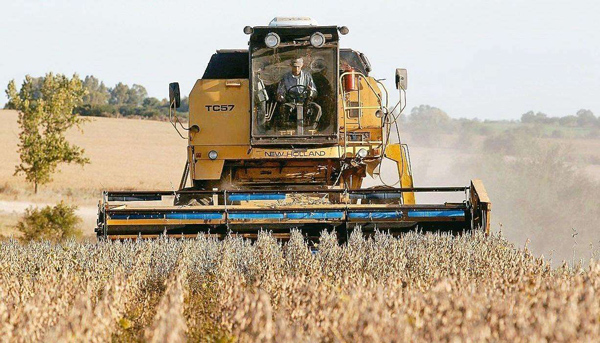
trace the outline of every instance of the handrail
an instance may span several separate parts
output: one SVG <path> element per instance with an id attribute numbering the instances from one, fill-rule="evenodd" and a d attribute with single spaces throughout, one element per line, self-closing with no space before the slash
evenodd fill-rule
<path id="1" fill-rule="evenodd" d="M 351 71 L 353 72 L 344 72 L 340 75 L 339 80 L 339 88 L 342 92 L 342 95 L 348 93 L 343 91 L 343 80 L 344 76 L 349 75 L 353 75 L 358 77 L 360 83 L 360 78 L 367 80 L 366 83 L 369 88 L 377 98 L 379 106 L 356 106 L 350 107 L 345 105 L 347 104 L 343 100 L 344 114 L 346 116 L 348 115 L 347 110 L 354 109 L 381 109 L 383 105 L 382 97 L 378 94 L 370 83 L 365 75 L 359 72 Z M 358 119 L 358 123 L 360 126 L 360 119 Z M 360 96 L 359 98 L 359 105 L 360 103 Z"/>
<path id="2" fill-rule="evenodd" d="M 368 78 L 363 74 L 362 73 L 353 71 L 354 72 L 344 72 L 341 74 L 339 79 L 340 85 L 341 86 L 343 85 L 343 81 L 342 81 L 344 76 L 347 75 L 353 74 L 363 78 L 366 79 Z M 366 82 L 366 83 L 371 90 L 376 96 L 378 99 L 379 105 L 380 103 L 381 106 L 383 101 L 381 97 L 375 90 L 369 82 Z M 340 89 L 343 89 L 343 87 L 340 87 Z"/>
<path id="3" fill-rule="evenodd" d="M 359 115 L 357 119 L 357 123 L 360 129 L 361 125 L 360 120 L 362 116 L 362 109 L 376 109 L 382 110 L 383 102 L 382 98 L 373 87 L 366 76 L 360 72 L 352 71 L 344 72 L 340 75 L 338 80 L 339 84 L 339 88 L 342 96 L 342 101 L 344 120 L 344 156 L 347 151 L 347 131 L 348 133 L 347 124 L 347 119 L 351 119 L 349 116 L 349 110 L 360 110 Z M 379 104 L 379 106 L 347 106 L 345 96 L 348 92 L 344 91 L 343 82 L 344 77 L 348 75 L 352 75 L 352 77 L 357 77 L 359 84 L 360 84 L 361 79 L 364 79 L 366 84 L 376 97 Z M 358 97 L 358 104 L 361 105 L 360 91 Z M 383 124 L 382 126 L 382 135 L 383 133 Z M 386 97 L 387 95 L 387 89 L 386 91 Z"/>

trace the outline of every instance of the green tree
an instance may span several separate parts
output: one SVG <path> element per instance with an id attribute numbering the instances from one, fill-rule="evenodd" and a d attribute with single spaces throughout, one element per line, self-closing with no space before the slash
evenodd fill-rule
<path id="1" fill-rule="evenodd" d="M 129 95 L 129 87 L 121 82 L 119 82 L 115 87 L 110 89 L 110 96 L 109 103 L 115 105 L 120 105 L 124 104 L 128 101 Z"/>
<path id="2" fill-rule="evenodd" d="M 533 111 L 529 111 L 526 113 L 522 114 L 521 118 L 521 122 L 524 123 L 531 123 L 535 122 L 536 117 L 534 112 Z"/>
<path id="3" fill-rule="evenodd" d="M 559 121 L 559 118 L 551 117 L 550 117 L 544 113 L 540 112 L 534 113 L 533 111 L 529 111 L 521 116 L 521 122 L 524 123 L 550 124 Z"/>
<path id="4" fill-rule="evenodd" d="M 36 101 L 42 97 L 41 91 L 43 83 L 43 77 L 29 77 L 29 82 L 25 85 L 22 86 L 27 88 L 21 91 L 28 93 L 31 101 Z M 7 109 L 17 109 L 15 103 L 9 97 L 9 100 L 5 107 Z"/>
<path id="5" fill-rule="evenodd" d="M 82 165 L 89 163 L 89 159 L 84 157 L 84 150 L 68 142 L 64 135 L 67 130 L 75 125 L 79 127 L 84 120 L 73 111 L 75 107 L 81 104 L 85 91 L 79 78 L 76 73 L 71 79 L 64 75 L 48 73 L 43 79 L 38 95 L 35 88 L 36 80 L 28 75 L 18 91 L 14 80 L 9 82 L 6 92 L 12 107 L 18 111 L 18 122 L 20 127 L 18 151 L 20 155 L 20 163 L 16 166 L 15 175 L 23 173 L 28 181 L 33 183 L 36 194 L 39 186 L 51 181 L 51 177 L 59 163 L 76 163 Z"/>
<path id="6" fill-rule="evenodd" d="M 128 91 L 128 96 L 126 102 L 127 104 L 135 106 L 141 106 L 144 100 L 147 96 L 147 92 L 145 88 L 145 87 L 142 86 L 137 84 L 134 84 Z"/>
<path id="7" fill-rule="evenodd" d="M 147 108 L 157 108 L 161 107 L 161 101 L 156 98 L 152 97 L 148 97 L 144 99 L 142 105 Z"/>
<path id="8" fill-rule="evenodd" d="M 577 126 L 577 123 L 578 119 L 576 116 L 572 115 L 566 115 L 568 116 L 561 117 L 559 120 L 559 124 L 562 126 L 573 127 Z"/>
<path id="9" fill-rule="evenodd" d="M 90 105 L 106 105 L 111 95 L 107 87 L 99 80 L 92 75 L 91 76 L 87 76 L 83 82 L 83 86 L 87 93 L 83 98 L 83 104 Z"/>
<path id="10" fill-rule="evenodd" d="M 189 112 L 189 98 L 186 96 L 184 96 L 181 100 L 181 105 L 179 109 L 178 108 L 178 112 Z M 166 105 L 165 107 L 168 107 L 168 101 Z"/>
<path id="11" fill-rule="evenodd" d="M 452 121 L 448 114 L 442 110 L 438 108 L 427 105 L 421 105 L 418 107 L 414 107 L 408 117 L 408 122 L 424 128 L 432 129 L 436 130 L 446 130 L 452 127 Z"/>
<path id="12" fill-rule="evenodd" d="M 594 126 L 596 123 L 597 118 L 595 116 L 592 111 L 584 109 L 580 109 L 576 114 L 577 120 L 577 125 L 581 127 Z"/>

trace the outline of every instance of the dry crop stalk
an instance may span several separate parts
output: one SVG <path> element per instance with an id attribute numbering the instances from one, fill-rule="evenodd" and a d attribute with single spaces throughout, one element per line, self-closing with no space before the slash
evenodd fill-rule
<path id="1" fill-rule="evenodd" d="M 498 235 L 420 235 L 411 233 L 397 239 L 381 232 L 368 240 L 358 233 L 352 235 L 347 245 L 339 246 L 333 234 L 322 233 L 318 253 L 312 253 L 298 232 L 294 232 L 285 246 L 263 232 L 254 245 L 237 237 L 221 241 L 204 238 L 192 240 L 170 240 L 84 244 L 69 242 L 61 244 L 0 242 L 0 341 L 27 342 L 51 339 L 58 341 L 106 341 L 114 339 L 118 321 L 129 307 L 137 308 L 152 294 L 159 298 L 155 311 L 148 309 L 148 320 L 140 321 L 142 338 L 149 341 L 197 339 L 277 342 L 334 341 L 415 341 L 419 342 L 456 340 L 521 342 L 526 341 L 586 342 L 600 339 L 600 263 L 591 261 L 588 267 L 575 269 L 567 265 L 554 269 L 545 261 L 515 247 Z M 202 317 L 195 317 L 193 305 L 202 310 Z"/>

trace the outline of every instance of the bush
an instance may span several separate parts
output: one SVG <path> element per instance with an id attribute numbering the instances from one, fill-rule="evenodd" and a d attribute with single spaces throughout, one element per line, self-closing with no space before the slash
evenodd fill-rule
<path id="1" fill-rule="evenodd" d="M 600 129 L 596 129 L 591 131 L 584 137 L 592 139 L 596 139 L 600 138 Z"/>
<path id="2" fill-rule="evenodd" d="M 31 208 L 27 209 L 23 217 L 17 224 L 17 228 L 23 235 L 23 239 L 28 241 L 33 240 L 44 240 L 57 241 L 72 237 L 76 238 L 81 237 L 82 233 L 78 226 L 82 220 L 75 214 L 76 206 L 70 206 L 61 201 L 60 203 L 53 207 L 47 206 L 41 209 L 37 208 Z"/>
<path id="3" fill-rule="evenodd" d="M 110 117 L 115 117 L 117 114 L 117 110 L 114 106 L 108 105 L 95 105 L 85 104 L 78 107 L 73 110 L 77 113 L 82 116 Z"/>
<path id="4" fill-rule="evenodd" d="M 483 147 L 486 153 L 496 153 L 508 155 L 517 155 L 525 151 L 534 144 L 537 138 L 541 137 L 541 131 L 539 127 L 520 127 L 507 130 L 500 134 L 489 136 L 484 142 Z"/>
<path id="5" fill-rule="evenodd" d="M 553 130 L 552 134 L 551 135 L 552 138 L 564 138 L 564 132 L 560 130 Z"/>

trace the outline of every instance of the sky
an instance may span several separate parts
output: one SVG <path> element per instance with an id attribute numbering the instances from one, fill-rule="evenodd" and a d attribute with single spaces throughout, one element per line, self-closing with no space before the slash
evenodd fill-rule
<path id="1" fill-rule="evenodd" d="M 227 1 L 132 1 L 0 0 L 0 88 L 4 89 L 12 78 L 20 84 L 26 75 L 41 76 L 48 72 L 97 76 L 110 87 L 119 82 L 144 85 L 151 97 L 168 98 L 168 82 L 179 81 L 183 93 L 189 93 L 196 79 L 200 78 L 212 54 L 218 49 L 247 47 L 247 37 L 242 31 L 244 26 L 265 26 L 275 16 L 309 16 L 322 25 L 346 25 L 351 33 L 341 37 L 341 45 L 366 53 L 373 67 L 372 76 L 385 79 L 393 101 L 398 98 L 393 82 L 395 68 L 408 68 L 408 109 L 423 103 L 440 108 L 453 117 L 489 119 L 518 119 L 524 113 L 531 110 L 557 117 L 572 114 L 583 108 L 600 114 L 600 2 L 591 0 L 553 1 L 531 0 L 512 1 L 463 0 L 369 1 Z M 1 93 L 0 104 L 7 102 Z"/>

